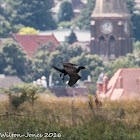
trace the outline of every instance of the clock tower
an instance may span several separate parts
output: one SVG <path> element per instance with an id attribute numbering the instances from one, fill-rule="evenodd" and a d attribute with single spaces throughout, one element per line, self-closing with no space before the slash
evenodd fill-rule
<path id="1" fill-rule="evenodd" d="M 101 57 L 105 59 L 110 60 L 114 59 L 120 56 L 124 56 L 128 53 L 132 53 L 132 40 L 131 29 L 130 14 L 128 11 L 125 0 L 96 0 L 96 4 L 91 16 L 91 35 L 90 48 L 91 54 L 97 54 L 101 56 Z"/>

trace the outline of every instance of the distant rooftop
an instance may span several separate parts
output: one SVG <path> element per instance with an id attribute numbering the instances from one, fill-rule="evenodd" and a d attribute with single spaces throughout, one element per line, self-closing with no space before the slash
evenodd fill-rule
<path id="1" fill-rule="evenodd" d="M 24 51 L 26 51 L 29 56 L 32 57 L 37 49 L 38 47 L 51 41 L 54 45 L 54 47 L 53 45 L 50 51 L 53 51 L 56 47 L 57 45 L 58 47 L 59 43 L 56 38 L 55 38 L 53 34 L 47 35 L 26 35 L 12 34 L 13 35 L 12 37 L 17 41 Z"/>
<path id="2" fill-rule="evenodd" d="M 70 34 L 71 33 L 71 29 L 61 29 L 57 30 L 53 30 L 40 32 L 39 35 L 49 35 L 53 34 L 60 43 L 65 42 L 67 38 Z M 74 30 L 73 30 L 77 37 L 78 42 L 90 42 L 90 35 L 91 37 L 90 32 L 89 30 L 80 30 L 76 29 Z"/>
<path id="3" fill-rule="evenodd" d="M 0 88 L 7 88 L 13 86 L 11 85 L 23 84 L 22 80 L 16 76 L 6 76 L 2 74 L 0 74 Z"/>
<path id="4" fill-rule="evenodd" d="M 116 100 L 126 98 L 139 98 L 140 96 L 140 68 L 126 68 L 122 69 L 119 69 L 112 77 L 108 82 L 107 85 L 107 89 L 105 94 L 102 90 L 99 95 L 102 98 L 108 98 L 112 100 Z"/>

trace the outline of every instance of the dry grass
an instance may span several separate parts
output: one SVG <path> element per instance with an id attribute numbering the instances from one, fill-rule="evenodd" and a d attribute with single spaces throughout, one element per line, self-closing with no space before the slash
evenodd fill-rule
<path id="1" fill-rule="evenodd" d="M 21 133 L 23 134 L 29 132 L 36 133 L 55 132 L 63 134 L 60 140 L 73 140 L 73 139 L 77 140 L 87 138 L 85 139 L 94 140 L 92 139 L 99 140 L 101 139 L 106 140 L 130 140 L 134 139 L 136 140 L 140 139 L 140 133 L 139 135 L 140 127 L 140 100 L 136 99 L 130 100 L 116 101 L 110 102 L 112 101 L 106 101 L 102 102 L 102 108 L 97 108 L 94 101 L 94 97 L 62 97 L 58 98 L 54 96 L 49 96 L 45 94 L 40 94 L 38 99 L 35 102 L 33 109 L 31 104 L 27 101 L 20 105 L 18 109 L 16 110 L 10 106 L 9 107 L 8 99 L 0 101 L 0 111 L 1 109 L 0 115 L 5 114 L 6 111 L 11 111 L 11 113 L 15 112 L 17 114 L 21 114 L 25 115 L 20 117 L 16 116 L 8 117 L 9 118 L 0 117 L 0 131 L 4 133 L 9 131 L 13 132 Z M 91 108 L 89 105 L 89 101 L 92 106 Z"/>
<path id="2" fill-rule="evenodd" d="M 92 101 L 93 105 L 93 109 L 95 112 L 95 114 L 92 114 L 92 112 L 90 108 L 88 103 L 89 99 L 88 97 L 59 97 L 52 96 L 45 94 L 40 94 L 39 97 L 35 103 L 33 110 L 32 107 L 30 103 L 28 102 L 23 103 L 17 110 L 10 109 L 14 112 L 22 114 L 26 114 L 30 115 L 33 114 L 37 116 L 38 117 L 47 117 L 51 118 L 53 117 L 58 119 L 59 117 L 59 121 L 64 124 L 68 123 L 72 125 L 72 118 L 73 114 L 75 118 L 78 123 L 79 123 L 84 120 L 86 120 L 90 118 L 94 115 L 100 115 L 107 118 L 117 119 L 121 118 L 123 121 L 134 125 L 139 123 L 140 121 L 140 100 L 138 99 L 129 100 L 113 101 L 106 101 L 102 103 L 102 108 L 98 109 L 97 109 L 93 99 Z M 8 99 L 7 99 L 0 102 L 0 113 L 1 115 L 10 110 L 9 107 Z M 122 118 L 121 117 L 121 112 L 123 108 L 124 113 Z"/>

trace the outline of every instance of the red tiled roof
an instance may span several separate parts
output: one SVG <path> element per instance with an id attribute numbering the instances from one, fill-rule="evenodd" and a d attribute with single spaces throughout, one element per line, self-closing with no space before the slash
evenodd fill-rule
<path id="1" fill-rule="evenodd" d="M 107 87 L 107 91 L 105 95 L 112 100 L 115 100 L 120 99 L 124 97 L 130 97 L 128 98 L 136 97 L 140 97 L 140 80 L 139 82 L 140 74 L 140 68 L 130 68 L 128 69 L 119 69 L 112 77 L 108 83 Z M 118 86 L 120 85 L 118 78 L 119 79 L 120 76 L 122 79 L 122 88 Z M 102 92 L 101 94 L 102 98 L 104 96 Z"/>
<path id="2" fill-rule="evenodd" d="M 25 35 L 13 34 L 13 37 L 20 45 L 27 53 L 31 58 L 35 52 L 40 45 L 47 43 L 50 41 L 52 41 L 52 42 L 55 46 L 52 47 L 50 51 L 54 50 L 57 45 L 58 47 L 59 43 L 56 39 L 53 34 L 51 35 Z"/>

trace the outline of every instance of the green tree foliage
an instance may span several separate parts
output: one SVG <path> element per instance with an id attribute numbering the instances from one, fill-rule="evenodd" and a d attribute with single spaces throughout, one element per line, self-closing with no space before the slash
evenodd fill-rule
<path id="1" fill-rule="evenodd" d="M 88 75 L 90 75 L 95 78 L 96 76 L 96 80 L 99 74 L 101 72 L 96 70 L 96 69 L 100 69 L 97 67 L 104 67 L 103 61 L 102 60 L 99 56 L 95 55 L 86 54 L 83 52 L 80 56 L 74 57 L 71 59 L 71 62 L 78 64 L 80 66 L 85 66 L 87 67 L 87 71 L 86 72 L 82 71 L 80 72 L 85 74 L 82 76 L 82 80 L 86 80 Z M 96 73 L 94 72 L 96 71 Z"/>
<path id="2" fill-rule="evenodd" d="M 134 0 L 126 0 L 127 4 L 127 6 L 131 15 L 131 19 L 133 32 L 133 35 L 136 40 L 140 40 L 140 31 L 139 33 L 140 27 L 140 23 L 139 25 L 140 17 L 140 10 L 135 8 L 135 4 L 136 5 Z"/>
<path id="3" fill-rule="evenodd" d="M 64 22 L 60 22 L 58 25 L 58 28 L 61 28 L 62 27 L 66 29 L 66 28 L 70 28 L 72 25 L 73 24 L 69 21 L 62 21 Z"/>
<path id="4" fill-rule="evenodd" d="M 8 36 L 11 29 L 10 25 L 8 21 L 6 21 L 4 17 L 0 15 L 0 38 L 4 38 Z"/>
<path id="5" fill-rule="evenodd" d="M 9 94 L 9 98 L 11 99 L 11 103 L 13 106 L 13 108 L 14 106 L 16 110 L 20 105 L 26 101 L 27 101 L 28 98 L 27 95 L 28 94 L 24 88 L 21 93 L 11 94 Z M 12 92 L 10 91 L 9 91 L 10 93 Z"/>
<path id="6" fill-rule="evenodd" d="M 33 109 L 33 107 L 35 102 L 38 98 L 37 93 L 38 95 L 38 87 L 33 85 L 29 85 L 31 84 L 27 85 L 23 88 L 22 93 L 22 94 L 27 96 L 24 96 L 28 98 L 27 99 L 32 106 Z"/>
<path id="7" fill-rule="evenodd" d="M 81 16 L 77 16 L 79 17 L 75 19 L 74 23 L 73 23 L 75 27 L 78 27 L 82 29 L 90 29 L 91 14 L 94 8 L 95 4 L 95 0 L 88 0 L 88 4 L 86 6 L 82 11 L 80 15 Z"/>
<path id="8" fill-rule="evenodd" d="M 126 0 L 127 6 L 128 9 L 131 15 L 133 15 L 135 10 L 134 6 L 135 8 L 135 1 L 133 0 Z"/>
<path id="9" fill-rule="evenodd" d="M 71 21 L 71 20 L 74 16 L 74 14 L 71 2 L 67 1 L 65 1 L 61 3 L 60 8 L 58 15 L 58 22 L 67 21 Z"/>
<path id="10" fill-rule="evenodd" d="M 56 50 L 50 53 L 49 48 L 51 48 L 52 44 L 50 42 L 49 44 L 43 45 L 39 47 L 34 58 L 33 62 L 34 78 L 35 79 L 39 78 L 44 75 L 45 76 L 46 76 L 48 82 L 49 76 L 52 72 L 53 74 L 53 78 L 54 82 L 59 81 L 60 84 L 63 84 L 62 81 L 59 76 L 58 72 L 54 71 L 53 72 L 52 65 L 54 65 L 59 67 L 63 67 L 59 64 L 62 62 L 69 62 L 71 58 L 77 56 L 81 54 L 82 50 L 81 48 L 77 46 L 78 47 L 70 47 L 66 44 L 60 45 L 60 46 L 56 48 Z"/>
<path id="11" fill-rule="evenodd" d="M 23 81 L 29 80 L 30 79 L 28 74 L 31 72 L 31 61 L 27 56 L 25 53 L 16 42 L 11 39 L 10 39 L 4 43 L 3 47 L 0 48 L 0 57 L 2 58 L 0 61 L 1 70 L 0 68 L 1 73 L 3 73 L 7 75 L 16 75 L 20 77 Z M 27 74 L 29 77 L 27 79 Z"/>
<path id="12" fill-rule="evenodd" d="M 31 84 L 26 84 L 24 85 L 20 85 L 20 89 L 19 86 L 15 86 L 18 90 L 19 92 L 11 94 L 9 94 L 9 96 L 11 100 L 12 105 L 17 109 L 20 105 L 26 101 L 30 101 L 28 102 L 31 103 L 33 109 L 34 104 L 38 97 L 37 95 L 38 91 L 38 87 Z M 10 93 L 14 91 L 9 91 Z"/>
<path id="13" fill-rule="evenodd" d="M 134 49 L 135 53 L 140 52 L 140 41 L 136 41 L 134 44 Z"/>
<path id="14" fill-rule="evenodd" d="M 1 0 L 0 1 L 0 16 L 4 16 L 4 10 L 3 6 L 4 2 Z"/>
<path id="15" fill-rule="evenodd" d="M 7 19 L 14 28 L 16 28 L 14 27 L 21 24 L 24 25 L 26 27 L 32 27 L 38 30 L 54 29 L 56 26 L 56 25 L 52 17 L 50 10 L 52 6 L 52 1 L 50 0 L 38 0 L 40 1 L 32 0 L 7 0 L 7 4 L 6 15 Z"/>
<path id="16" fill-rule="evenodd" d="M 52 52 L 50 55 L 50 62 L 54 65 L 59 65 L 60 62 L 66 62 L 71 61 L 69 60 L 73 57 L 79 56 L 82 52 L 82 50 L 80 46 L 72 47 L 71 47 L 67 44 L 62 44 L 64 45 L 59 45 L 61 46 L 57 47 L 56 51 Z"/>
<path id="17" fill-rule="evenodd" d="M 93 84 L 91 85 L 93 86 L 89 87 L 89 90 L 92 94 L 95 93 L 96 89 L 96 84 L 98 77 L 102 70 L 103 67 L 104 69 L 104 64 L 102 59 L 97 55 L 94 55 L 86 54 L 83 52 L 80 56 L 74 57 L 71 59 L 71 62 L 78 64 L 80 66 L 84 66 L 88 69 L 85 71 L 81 71 L 82 78 L 80 79 L 83 80 L 87 80 L 88 75 L 90 75 L 92 79 Z"/>
<path id="18" fill-rule="evenodd" d="M 47 78 L 47 82 L 48 82 L 49 76 L 51 72 L 52 65 L 50 61 L 51 58 L 50 57 L 55 51 L 50 53 L 51 48 L 55 46 L 54 45 L 52 42 L 48 42 L 48 43 L 41 45 L 37 50 L 34 57 L 33 62 L 34 80 L 35 80 L 41 77 L 41 76 L 45 76 Z M 55 60 L 58 61 L 58 60 L 59 59 Z"/>
<path id="19" fill-rule="evenodd" d="M 130 19 L 132 19 L 133 27 L 133 32 L 134 38 L 137 40 L 135 41 L 139 40 L 140 42 L 140 31 L 139 33 L 140 29 L 140 10 L 138 11 L 136 12 L 138 13 L 133 14 L 132 18 Z"/>
<path id="20" fill-rule="evenodd" d="M 33 73 L 34 77 L 34 81 L 35 80 L 39 78 L 41 78 L 41 76 L 43 76 L 47 77 L 47 81 L 48 80 L 50 73 L 50 67 L 48 63 L 49 55 L 49 51 L 46 51 L 40 50 L 38 51 L 37 51 L 35 56 L 33 60 L 33 67 L 34 75 Z"/>
<path id="21" fill-rule="evenodd" d="M 73 31 L 72 29 L 70 36 L 69 34 L 68 39 L 68 41 L 67 39 L 68 44 L 72 44 L 77 41 L 77 39 L 76 35 Z"/>
<path id="22" fill-rule="evenodd" d="M 114 61 L 110 62 L 111 63 L 106 63 L 105 65 L 105 69 L 110 79 L 116 71 L 120 68 L 130 68 L 139 67 L 137 63 L 136 57 L 132 54 L 127 54 L 127 56 L 125 57 L 119 58 Z"/>

